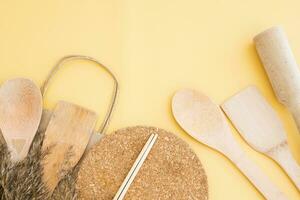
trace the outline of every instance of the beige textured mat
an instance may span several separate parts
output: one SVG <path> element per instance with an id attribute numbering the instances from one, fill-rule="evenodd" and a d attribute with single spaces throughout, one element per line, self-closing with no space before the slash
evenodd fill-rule
<path id="1" fill-rule="evenodd" d="M 159 199 L 175 199 L 179 200 L 194 199 L 208 199 L 208 187 L 206 175 L 202 166 L 196 154 L 191 150 L 187 144 L 173 134 L 158 128 L 148 127 L 131 127 L 116 131 L 112 134 L 107 135 L 87 153 L 81 164 L 76 185 L 79 199 L 92 199 L 111 200 L 114 196 L 138 155 L 151 133 L 156 133 L 159 135 L 155 144 L 127 193 L 125 199 L 129 200 L 142 199 L 148 200 Z"/>

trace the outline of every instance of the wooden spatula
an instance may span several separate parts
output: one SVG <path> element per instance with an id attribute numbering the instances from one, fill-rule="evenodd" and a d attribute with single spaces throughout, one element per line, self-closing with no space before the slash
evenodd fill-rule
<path id="1" fill-rule="evenodd" d="M 49 152 L 44 159 L 44 174 L 43 179 L 51 193 L 53 192 L 56 186 L 62 177 L 77 164 L 85 150 L 88 143 L 96 122 L 97 116 L 95 113 L 79 106 L 66 102 L 60 101 L 54 110 L 45 133 L 45 138 L 42 147 L 43 151 L 49 150 Z"/>
<path id="2" fill-rule="evenodd" d="M 177 92 L 173 98 L 172 105 L 172 109 L 176 120 L 185 131 L 197 140 L 222 153 L 230 159 L 245 175 L 267 199 L 272 200 L 287 199 L 285 196 L 269 179 L 248 157 L 240 147 L 235 140 L 228 125 L 225 117 L 219 106 L 215 104 L 206 96 L 196 91 L 190 90 L 182 90 Z"/>
<path id="3" fill-rule="evenodd" d="M 252 86 L 240 92 L 226 101 L 222 106 L 223 109 L 234 125 L 240 133 L 251 146 L 258 151 L 274 159 L 287 173 L 296 185 L 299 190 L 300 188 L 300 167 L 293 158 L 287 143 L 286 133 L 282 124 L 278 116 L 261 94 L 256 87 Z"/>
<path id="4" fill-rule="evenodd" d="M 42 96 L 40 91 L 38 87 L 30 80 L 22 78 L 18 78 L 16 79 L 8 80 L 1 86 L 0 91 L 0 127 L 4 138 L 11 153 L 11 158 L 13 162 L 19 161 L 26 157 L 33 139 L 36 133 L 41 119 L 42 111 Z"/>

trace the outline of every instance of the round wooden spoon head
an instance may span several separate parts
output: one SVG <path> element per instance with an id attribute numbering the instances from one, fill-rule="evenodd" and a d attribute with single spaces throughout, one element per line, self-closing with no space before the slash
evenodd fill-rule
<path id="1" fill-rule="evenodd" d="M 199 141 L 222 152 L 223 150 L 223 143 L 227 141 L 232 139 L 229 127 L 228 127 L 226 119 L 220 108 L 207 97 L 199 92 L 193 90 L 185 89 L 177 92 L 174 96 L 172 102 L 172 109 L 174 116 L 176 120 L 179 124 L 186 132 Z"/>
<path id="2" fill-rule="evenodd" d="M 27 155 L 32 141 L 36 133 L 41 119 L 42 111 L 42 96 L 40 91 L 38 87 L 30 80 L 21 78 L 16 79 L 8 80 L 1 86 L 0 91 L 0 127 L 4 138 L 7 144 L 8 148 L 11 152 L 11 159 L 14 161 L 18 161 L 23 159 Z"/>

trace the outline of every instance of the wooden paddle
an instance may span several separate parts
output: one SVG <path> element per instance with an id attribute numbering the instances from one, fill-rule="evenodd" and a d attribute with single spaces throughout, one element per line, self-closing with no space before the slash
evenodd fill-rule
<path id="1" fill-rule="evenodd" d="M 40 91 L 38 87 L 30 80 L 22 78 L 18 78 L 16 79 L 8 80 L 1 86 L 0 91 L 0 125 L 3 136 L 11 153 L 11 158 L 13 162 L 19 161 L 25 158 L 28 153 L 30 146 L 35 135 L 37 131 L 41 119 L 42 111 L 42 96 Z"/>
<path id="2" fill-rule="evenodd" d="M 115 107 L 117 97 L 119 89 L 119 84 L 116 77 L 115 76 L 108 67 L 107 67 L 97 60 L 93 58 L 88 56 L 78 55 L 69 55 L 60 59 L 50 72 L 47 77 L 41 88 L 42 94 L 45 95 L 45 93 L 53 77 L 65 63 L 72 61 L 81 60 L 88 61 L 96 64 L 107 72 L 107 73 L 112 79 L 114 83 L 113 91 L 110 104 L 107 110 L 107 112 L 103 120 L 103 121 L 98 130 L 93 133 L 87 146 L 87 150 L 100 140 L 105 133 L 105 131 L 108 125 L 112 115 L 114 107 Z M 51 111 L 48 111 L 44 114 L 48 116 L 47 117 L 51 115 Z M 48 121 L 45 121 L 44 125 L 46 125 Z"/>
<path id="3" fill-rule="evenodd" d="M 299 190 L 300 188 L 300 167 L 294 159 L 288 146 L 285 130 L 278 116 L 261 94 L 256 87 L 252 86 L 240 92 L 226 101 L 222 106 L 223 109 L 234 125 L 247 142 L 256 150 L 274 159 L 287 173 L 296 185 Z"/>
<path id="4" fill-rule="evenodd" d="M 47 128 L 45 134 L 45 138 L 42 147 L 43 152 L 49 150 L 49 154 L 47 154 L 43 161 L 44 166 L 43 179 L 51 193 L 53 192 L 60 179 L 64 177 L 68 171 L 72 169 L 77 164 L 85 150 L 88 143 L 96 122 L 97 116 L 94 112 L 73 104 L 62 101 L 59 101 L 52 114 Z"/>
<path id="5" fill-rule="evenodd" d="M 190 90 L 182 90 L 177 92 L 173 98 L 172 105 L 173 114 L 176 120 L 185 131 L 197 140 L 222 153 L 230 159 L 245 175 L 267 199 L 272 200 L 287 199 L 285 196 L 269 179 L 248 157 L 237 143 L 234 138 L 228 125 L 225 117 L 218 105 L 214 104 L 208 97 L 196 91 Z"/>

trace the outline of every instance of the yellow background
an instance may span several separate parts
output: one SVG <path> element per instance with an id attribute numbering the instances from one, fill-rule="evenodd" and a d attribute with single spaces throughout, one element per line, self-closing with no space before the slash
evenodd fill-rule
<path id="1" fill-rule="evenodd" d="M 120 92 L 117 104 L 108 132 L 128 126 L 137 125 L 148 125 L 160 127 L 173 132 L 189 143 L 201 160 L 208 175 L 210 200 L 231 199 L 251 200 L 263 198 L 260 194 L 234 166 L 225 157 L 194 140 L 182 131 L 172 117 L 170 106 L 171 97 L 178 88 L 191 88 L 203 91 L 217 103 L 221 103 L 227 98 L 250 84 L 257 85 L 279 114 L 287 131 L 289 144 L 296 159 L 300 162 L 300 138 L 290 114 L 284 107 L 277 102 L 262 66 L 255 51 L 252 41 L 253 36 L 271 26 L 279 24 L 283 26 L 289 37 L 290 42 L 296 57 L 300 58 L 300 2 L 296 0 L 253 0 L 249 1 L 233 0 L 123 0 L 50 0 L 46 1 L 30 0 L 23 1 L 11 0 L 0 0 L 0 82 L 18 76 L 29 77 L 41 86 L 48 72 L 58 59 L 69 54 L 82 54 L 95 57 L 109 67 L 118 77 L 120 84 Z M 102 118 L 110 95 L 111 81 L 103 71 L 89 63 L 77 62 L 67 66 L 56 76 L 45 100 L 45 107 L 52 108 L 59 99 L 71 101 L 96 110 Z M 247 153 L 280 188 L 293 200 L 300 199 L 300 194 L 285 174 L 274 162 L 251 149 L 241 138 L 235 130 L 234 135 Z"/>

